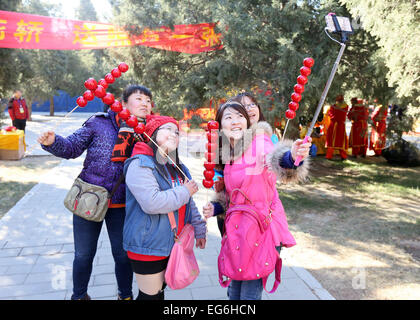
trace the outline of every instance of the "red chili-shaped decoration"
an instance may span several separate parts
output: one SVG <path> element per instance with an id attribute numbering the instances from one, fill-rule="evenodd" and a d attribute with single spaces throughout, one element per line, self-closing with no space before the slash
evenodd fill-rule
<path id="1" fill-rule="evenodd" d="M 102 99 L 103 102 L 108 105 L 112 105 L 114 103 L 115 99 L 114 95 L 111 93 L 106 93 L 106 94 Z"/>
<path id="2" fill-rule="evenodd" d="M 127 71 L 128 71 L 129 67 L 126 63 L 123 62 L 119 64 L 118 69 L 123 73 Z"/>
<path id="3" fill-rule="evenodd" d="M 130 127 L 135 128 L 138 124 L 138 120 L 136 116 L 132 115 L 126 120 L 126 124 Z"/>
<path id="4" fill-rule="evenodd" d="M 84 92 L 83 97 L 84 99 L 88 101 L 92 101 L 95 97 L 94 93 L 90 90 L 88 90 Z"/>
<path id="5" fill-rule="evenodd" d="M 301 75 L 306 76 L 306 77 L 310 75 L 311 73 L 311 69 L 305 66 L 304 66 L 300 68 L 300 71 Z"/>
<path id="6" fill-rule="evenodd" d="M 118 113 L 122 111 L 123 110 L 123 106 L 122 105 L 118 100 L 115 100 L 113 104 L 112 104 L 110 108 L 112 108 L 110 109 L 116 113 Z"/>
<path id="7" fill-rule="evenodd" d="M 214 169 L 216 165 L 217 164 L 213 163 L 206 162 L 205 161 L 204 166 L 207 170 L 214 170 Z"/>
<path id="8" fill-rule="evenodd" d="M 105 80 L 108 84 L 112 84 L 115 80 L 111 73 L 107 73 L 109 74 L 106 74 L 104 78 Z"/>
<path id="9" fill-rule="evenodd" d="M 306 76 L 301 75 L 297 77 L 297 80 L 298 84 L 304 85 L 306 84 L 308 80 Z"/>
<path id="10" fill-rule="evenodd" d="M 79 107 L 83 107 L 82 108 L 86 106 L 87 105 L 87 101 L 82 97 L 84 96 L 79 96 L 76 101 Z"/>
<path id="11" fill-rule="evenodd" d="M 212 120 L 208 122 L 207 126 L 208 130 L 217 130 L 219 127 L 219 123 L 217 121 L 213 120 Z"/>
<path id="12" fill-rule="evenodd" d="M 112 76 L 115 78 L 117 78 L 121 76 L 121 70 L 120 72 L 119 68 L 114 68 L 111 72 Z"/>
<path id="13" fill-rule="evenodd" d="M 295 92 L 300 94 L 304 92 L 304 86 L 300 84 L 296 84 L 294 87 L 294 92 Z"/>
<path id="14" fill-rule="evenodd" d="M 98 85 L 100 85 L 105 89 L 109 88 L 108 87 L 108 82 L 106 80 L 102 79 L 101 78 L 98 82 Z"/>
<path id="15" fill-rule="evenodd" d="M 314 59 L 310 57 L 308 57 L 303 60 L 303 65 L 309 68 L 311 68 L 314 64 Z"/>
<path id="16" fill-rule="evenodd" d="M 299 102 L 300 102 L 302 97 L 301 96 L 301 95 L 295 92 L 291 95 L 292 102 L 293 101 L 298 103 Z"/>
<path id="17" fill-rule="evenodd" d="M 120 112 L 119 113 L 119 117 L 123 119 L 124 121 L 128 121 L 127 120 L 130 116 L 131 115 L 128 109 L 124 109 Z"/>
<path id="18" fill-rule="evenodd" d="M 207 170 L 203 171 L 203 174 L 206 180 L 212 180 L 215 174 L 216 173 L 212 170 Z"/>
<path id="19" fill-rule="evenodd" d="M 106 89 L 102 86 L 100 85 L 99 84 L 94 92 L 95 96 L 99 98 L 103 98 L 106 94 Z"/>
<path id="20" fill-rule="evenodd" d="M 209 189 L 210 188 L 213 186 L 214 182 L 213 180 L 203 180 L 202 183 L 204 187 Z"/>
<path id="21" fill-rule="evenodd" d="M 85 81 L 84 85 L 86 88 L 86 89 L 90 90 L 94 90 L 96 89 L 98 84 L 97 85 L 97 81 L 93 78 L 90 78 Z"/>
<path id="22" fill-rule="evenodd" d="M 294 111 L 298 110 L 299 106 L 299 104 L 293 101 L 289 103 L 288 106 L 290 110 Z"/>
<path id="23" fill-rule="evenodd" d="M 285 114 L 286 118 L 291 120 L 292 119 L 296 116 L 296 113 L 295 112 L 291 110 L 287 110 Z"/>
<path id="24" fill-rule="evenodd" d="M 135 133 L 139 134 L 143 134 L 145 130 L 145 124 L 143 123 L 138 123 L 138 124 L 134 129 Z"/>

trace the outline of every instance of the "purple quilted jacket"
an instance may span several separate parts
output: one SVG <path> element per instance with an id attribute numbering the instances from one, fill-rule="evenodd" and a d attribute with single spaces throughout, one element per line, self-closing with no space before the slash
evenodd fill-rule
<path id="1" fill-rule="evenodd" d="M 86 149 L 87 152 L 80 178 L 86 182 L 104 187 L 111 193 L 114 186 L 123 172 L 123 162 L 111 162 L 112 153 L 117 137 L 119 128 L 115 118 L 116 114 L 110 110 L 106 113 L 97 113 L 86 121 L 81 128 L 66 138 L 56 134 L 55 142 L 49 146 L 41 146 L 44 150 L 58 157 L 67 159 L 79 157 Z M 112 198 L 112 203 L 117 204 L 125 203 L 125 183 L 121 183 Z"/>

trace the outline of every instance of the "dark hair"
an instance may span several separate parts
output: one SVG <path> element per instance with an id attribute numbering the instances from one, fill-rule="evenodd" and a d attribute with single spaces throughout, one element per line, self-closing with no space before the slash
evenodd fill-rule
<path id="1" fill-rule="evenodd" d="M 241 102 L 232 99 L 219 106 L 218 110 L 217 110 L 215 119 L 219 124 L 219 128 L 221 129 L 222 125 L 221 123 L 224 112 L 227 108 L 231 108 L 237 111 L 243 115 L 247 121 L 247 128 L 249 128 L 251 124 L 250 123 L 250 119 L 246 109 Z"/>
<path id="2" fill-rule="evenodd" d="M 124 90 L 122 94 L 122 99 L 124 102 L 128 102 L 128 98 L 134 93 L 139 92 L 150 97 L 150 99 L 152 99 L 152 95 L 151 91 L 147 87 L 140 85 L 128 85 Z"/>
<path id="3" fill-rule="evenodd" d="M 254 104 L 256 104 L 259 110 L 259 117 L 258 122 L 261 121 L 266 121 L 261 109 L 261 108 L 255 97 L 251 94 L 247 92 L 244 92 L 239 94 L 230 100 L 235 101 L 236 101 L 242 104 L 243 104 L 242 101 L 244 97 L 248 97 Z"/>
<path id="4" fill-rule="evenodd" d="M 247 122 L 247 130 L 251 126 L 250 119 L 245 107 L 243 106 L 241 102 L 230 100 L 219 106 L 218 110 L 217 110 L 215 119 L 219 124 L 219 130 L 222 130 L 222 119 L 224 112 L 227 108 L 231 108 L 237 111 L 242 114 L 245 118 Z M 225 165 L 223 162 L 224 161 L 223 156 L 222 150 L 223 146 L 223 140 L 222 134 L 219 134 L 219 140 L 218 145 L 219 157 L 218 162 L 215 167 L 219 170 L 223 170 Z M 233 157 L 233 150 L 230 146 L 230 156 Z"/>

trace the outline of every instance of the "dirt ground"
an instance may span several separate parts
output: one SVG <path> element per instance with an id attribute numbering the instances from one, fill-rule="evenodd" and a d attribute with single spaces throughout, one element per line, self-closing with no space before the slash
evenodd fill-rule
<path id="1" fill-rule="evenodd" d="M 298 244 L 291 249 L 293 261 L 305 268 L 337 299 L 420 299 L 420 190 L 420 168 L 402 168 L 389 166 L 383 158 L 369 157 L 365 159 L 352 159 L 345 161 L 329 161 L 317 156 L 313 162 L 310 181 L 305 184 L 286 186 L 279 186 L 279 192 L 287 214 L 290 228 Z"/>
<path id="2" fill-rule="evenodd" d="M 0 160 L 0 219 L 11 208 L 35 185 L 39 182 L 40 178 L 52 168 L 60 163 L 61 159 L 54 156 L 46 155 L 48 156 L 27 156 L 21 159 L 22 160 L 12 161 Z"/>

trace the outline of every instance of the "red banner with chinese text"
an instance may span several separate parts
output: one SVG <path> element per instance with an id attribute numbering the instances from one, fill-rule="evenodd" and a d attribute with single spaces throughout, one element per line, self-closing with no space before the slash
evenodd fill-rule
<path id="1" fill-rule="evenodd" d="M 0 11 L 0 48 L 40 49 L 65 50 L 96 49 L 118 47 L 124 47 L 141 45 L 166 50 L 193 54 L 222 49 L 221 34 L 215 34 L 215 23 L 206 23 L 191 25 L 175 25 L 173 30 L 168 27 L 160 27 L 155 29 L 143 28 L 140 35 L 131 35 L 121 27 L 105 23 L 72 20 L 4 11 Z"/>

